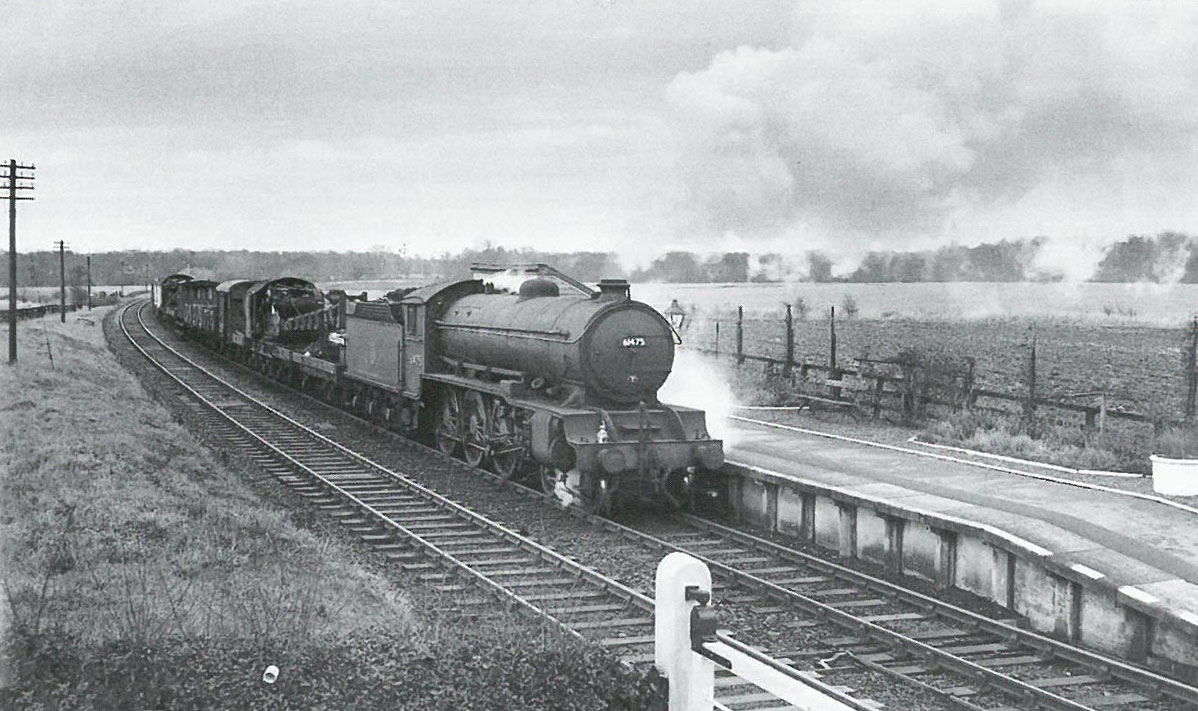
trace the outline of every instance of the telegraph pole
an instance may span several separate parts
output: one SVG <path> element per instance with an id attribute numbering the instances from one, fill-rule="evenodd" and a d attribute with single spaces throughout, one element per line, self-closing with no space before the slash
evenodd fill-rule
<path id="1" fill-rule="evenodd" d="M 123 259 L 120 262 L 119 288 L 118 295 L 123 297 L 124 275 L 125 267 L 125 263 Z"/>
<path id="2" fill-rule="evenodd" d="M 16 248 L 16 202 L 20 200 L 32 200 L 32 197 L 17 197 L 17 190 L 33 190 L 33 186 L 27 183 L 34 180 L 33 172 L 35 165 L 19 165 L 15 159 L 10 159 L 7 165 L 0 164 L 0 181 L 7 180 L 9 208 L 9 363 L 15 365 L 17 358 L 17 320 L 16 305 L 17 283 Z M 19 181 L 28 181 L 23 186 Z M 26 171 L 24 176 L 18 171 Z"/>
<path id="3" fill-rule="evenodd" d="M 87 270 L 87 304 L 89 312 L 92 308 L 91 287 L 91 276 L 90 261 L 91 263 L 90 255 L 86 256 Z"/>
<path id="4" fill-rule="evenodd" d="M 65 241 L 60 240 L 56 242 L 60 256 L 60 319 L 61 323 L 65 323 L 66 304 L 65 293 Z"/>

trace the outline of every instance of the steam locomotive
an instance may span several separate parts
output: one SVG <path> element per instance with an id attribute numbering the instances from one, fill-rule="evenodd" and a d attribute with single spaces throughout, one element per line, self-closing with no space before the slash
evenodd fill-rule
<path id="1" fill-rule="evenodd" d="M 723 462 L 723 445 L 708 434 L 704 411 L 661 403 L 656 395 L 671 371 L 677 334 L 656 310 L 632 299 L 626 280 L 601 280 L 596 290 L 542 263 L 510 266 L 474 265 L 475 278 L 394 291 L 379 300 L 356 299 L 336 290 L 324 295 L 312 282 L 289 277 L 264 281 L 235 280 L 218 283 L 177 274 L 162 279 L 157 301 L 159 316 L 191 336 L 271 377 L 311 393 L 395 431 L 424 440 L 476 467 L 487 466 L 505 478 L 535 479 L 546 492 L 590 511 L 609 512 L 628 500 L 649 498 L 684 508 L 710 489 Z"/>

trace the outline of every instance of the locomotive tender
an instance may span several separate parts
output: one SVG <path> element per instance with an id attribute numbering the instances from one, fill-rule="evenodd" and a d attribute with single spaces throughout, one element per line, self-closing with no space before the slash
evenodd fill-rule
<path id="1" fill-rule="evenodd" d="M 505 477 L 535 478 L 546 491 L 593 511 L 608 511 L 630 497 L 659 499 L 682 507 L 723 463 L 722 442 L 710 438 L 702 410 L 662 404 L 656 394 L 672 370 L 676 333 L 656 310 L 632 299 L 624 280 L 603 280 L 596 291 L 544 264 L 509 266 L 475 265 L 476 278 L 397 290 L 378 300 L 355 300 L 333 292 L 326 296 L 308 281 L 289 277 L 265 281 L 233 280 L 218 284 L 174 274 L 163 281 L 161 313 L 191 335 L 270 376 L 310 392 L 395 431 L 429 440 L 447 455 L 459 456 L 473 466 L 487 466 Z M 506 280 L 520 283 L 514 290 L 495 286 Z"/>

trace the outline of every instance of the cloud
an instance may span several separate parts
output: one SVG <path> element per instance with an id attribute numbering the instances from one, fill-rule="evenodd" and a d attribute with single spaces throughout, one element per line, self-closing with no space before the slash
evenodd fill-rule
<path id="1" fill-rule="evenodd" d="M 961 230 L 998 231 L 981 237 L 1016 237 L 1001 226 L 1032 229 L 1058 206 L 1070 211 L 1116 184 L 1126 188 L 1119 205 L 1086 205 L 1096 211 L 1136 224 L 1162 203 L 1159 190 L 1139 192 L 1126 181 L 1130 169 L 1168 193 L 1163 219 L 1196 217 L 1182 186 L 1193 184 L 1198 120 L 1198 9 L 1168 3 L 1091 4 L 1028 2 L 885 4 L 853 1 L 804 5 L 795 24 L 801 29 L 791 45 L 775 49 L 745 47 L 717 54 L 703 71 L 679 74 L 665 90 L 678 140 L 677 177 L 683 187 L 679 211 L 682 228 L 714 236 L 733 233 L 765 239 L 782 236 L 843 237 L 890 244 L 935 236 L 963 237 Z M 1176 175 L 1179 163 L 1187 165 L 1180 183 L 1165 184 L 1150 177 L 1155 172 Z"/>

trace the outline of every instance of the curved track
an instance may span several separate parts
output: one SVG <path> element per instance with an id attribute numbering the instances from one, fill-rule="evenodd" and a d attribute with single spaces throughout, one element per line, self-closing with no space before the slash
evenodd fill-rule
<path id="1" fill-rule="evenodd" d="M 632 527 L 576 513 L 630 544 L 620 555 L 643 556 L 650 568 L 664 551 L 683 550 L 704 560 L 712 568 L 722 619 L 749 631 L 744 640 L 772 648 L 773 654 L 801 667 L 816 666 L 828 681 L 851 685 L 863 675 L 880 675 L 944 700 L 944 706 L 977 709 L 1198 709 L 1198 690 L 1137 667 L 986 617 L 841 566 L 696 517 L 680 516 Z M 323 437 L 233 387 L 150 334 L 132 308 L 122 313 L 122 328 L 142 352 L 208 405 L 220 434 L 276 476 L 400 564 L 423 572 L 427 582 L 457 591 L 469 579 L 558 626 L 565 633 L 595 640 L 636 664 L 652 660 L 652 601 L 641 593 L 557 553 Z M 720 687 L 730 706 L 755 696 Z M 787 634 L 770 633 L 781 625 Z"/>
<path id="2" fill-rule="evenodd" d="M 611 650 L 627 663 L 639 665 L 653 663 L 653 599 L 611 578 L 582 565 L 379 464 L 323 436 L 240 389 L 155 336 L 140 316 L 146 301 L 125 307 L 119 314 L 121 330 L 135 348 L 190 396 L 203 425 L 228 445 L 227 449 L 246 457 L 405 569 L 421 572 L 421 580 L 446 592 L 466 592 L 472 584 L 550 624 L 562 634 L 589 640 Z M 716 698 L 734 699 L 748 695 L 736 684 L 724 684 Z M 855 708 L 871 708 L 827 688 Z M 471 600 L 478 605 L 493 604 L 483 597 Z"/>

